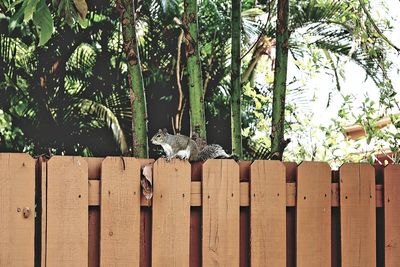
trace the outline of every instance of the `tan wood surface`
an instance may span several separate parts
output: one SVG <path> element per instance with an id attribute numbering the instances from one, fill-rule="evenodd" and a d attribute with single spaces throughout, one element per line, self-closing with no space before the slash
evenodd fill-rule
<path id="1" fill-rule="evenodd" d="M 315 162 L 304 162 L 298 166 L 297 185 L 297 215 L 296 230 L 297 234 L 296 251 L 297 267 L 313 267 L 330 266 L 331 262 L 331 169 L 327 163 Z"/>
<path id="2" fill-rule="evenodd" d="M 102 162 L 101 173 L 101 210 L 100 215 L 101 219 L 100 224 L 101 228 L 100 233 L 100 266 L 139 266 L 140 240 L 140 162 L 134 158 L 108 157 Z"/>
<path id="3" fill-rule="evenodd" d="M 47 178 L 47 215 L 46 266 L 50 267 L 53 266 L 67 267 L 74 266 L 87 266 L 88 262 L 88 168 L 87 163 L 82 157 L 76 157 L 54 156 L 48 161 Z"/>
<path id="4" fill-rule="evenodd" d="M 281 161 L 255 161 L 251 166 L 250 193 L 251 209 L 250 209 L 251 259 L 251 266 L 272 266 L 280 267 L 286 265 L 286 180 L 285 167 Z"/>
<path id="5" fill-rule="evenodd" d="M 367 267 L 376 265 L 376 214 L 375 185 L 375 170 L 370 164 L 344 164 L 340 169 L 340 194 L 341 204 L 340 208 L 341 216 L 341 225 L 342 267 Z"/>
<path id="6" fill-rule="evenodd" d="M 228 266 L 230 267 L 239 266 L 239 214 L 240 210 L 239 171 L 239 166 L 234 160 L 209 160 L 203 166 L 203 199 L 202 208 L 203 214 L 202 221 L 203 225 L 202 240 L 202 260 L 203 266 Z"/>
<path id="7" fill-rule="evenodd" d="M 153 185 L 152 228 L 152 267 L 163 266 L 189 266 L 189 251 L 190 229 L 190 199 L 191 177 L 191 167 L 188 162 L 174 159 L 167 163 L 165 159 L 159 159 L 154 163 L 153 174 Z"/>
<path id="8" fill-rule="evenodd" d="M 100 206 L 100 193 L 101 181 L 97 180 L 89 180 L 88 184 L 89 188 L 89 206 Z M 193 181 L 191 183 L 191 207 L 200 207 L 202 204 L 201 182 Z M 297 188 L 295 183 L 288 182 L 286 185 L 286 207 L 296 207 L 296 192 Z M 249 192 L 250 189 L 249 182 L 240 182 L 240 207 L 249 207 L 250 203 Z M 339 207 L 340 203 L 339 188 L 339 183 L 331 183 L 331 202 L 332 207 Z M 376 208 L 382 208 L 383 206 L 382 198 L 383 198 L 383 185 L 376 185 Z M 148 207 L 146 206 L 151 206 L 151 200 L 148 202 L 142 195 L 141 200 L 141 206 Z"/>
<path id="9" fill-rule="evenodd" d="M 0 153 L 0 266 L 9 266 L 13 267 L 28 266 L 33 266 L 34 262 L 34 221 L 35 199 L 35 160 L 28 155 L 24 154 L 16 154 Z M 29 208 L 29 217 L 27 212 Z"/>
<path id="10" fill-rule="evenodd" d="M 384 198 L 385 206 L 384 210 L 385 224 L 385 267 L 398 267 L 400 264 L 400 165 L 390 165 L 385 168 L 384 173 Z"/>

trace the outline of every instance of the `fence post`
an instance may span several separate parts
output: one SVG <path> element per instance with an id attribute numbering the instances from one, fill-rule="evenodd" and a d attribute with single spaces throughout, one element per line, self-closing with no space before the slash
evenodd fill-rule
<path id="1" fill-rule="evenodd" d="M 297 204 L 296 215 L 297 219 L 296 226 L 297 237 L 296 248 L 296 258 L 298 267 L 311 267 L 330 266 L 331 262 L 331 171 L 330 167 L 327 163 L 319 162 L 303 162 L 298 166 L 297 187 Z"/>
<path id="2" fill-rule="evenodd" d="M 251 242 L 251 266 L 274 266 L 278 267 L 282 266 L 286 266 L 286 180 L 285 167 L 281 161 L 261 161 L 257 160 L 251 165 L 250 192 L 250 220 Z"/>
<path id="3" fill-rule="evenodd" d="M 12 154 L 0 153 L 0 266 L 34 266 L 34 250 L 35 196 L 35 160 L 26 154 Z"/>
<path id="4" fill-rule="evenodd" d="M 202 260 L 203 266 L 231 266 L 229 267 L 239 266 L 240 247 L 239 246 L 240 235 L 239 222 L 240 217 L 239 166 L 234 160 L 208 160 L 203 166 L 203 173 L 202 210 L 203 214 L 202 251 Z"/>
<path id="5" fill-rule="evenodd" d="M 154 189 L 153 193 L 152 216 L 153 220 L 152 225 L 152 266 L 156 267 L 160 266 L 189 266 L 189 260 L 190 220 L 190 203 L 191 181 L 191 168 L 189 162 L 175 159 L 167 163 L 165 159 L 158 159 L 153 166 L 153 181 Z"/>
<path id="6" fill-rule="evenodd" d="M 352 164 L 344 164 L 340 169 L 340 199 L 341 225 L 342 267 L 353 267 L 357 266 L 361 267 L 376 266 L 376 203 L 375 194 L 376 190 L 375 185 L 375 169 L 369 164 Z"/>
<path id="7" fill-rule="evenodd" d="M 46 262 L 46 266 L 58 266 L 62 267 L 77 266 L 87 266 L 88 262 L 88 168 L 87 163 L 82 157 L 53 156 L 47 163 L 47 192 L 42 192 L 42 194 L 47 194 L 47 210 L 43 210 L 46 214 L 47 219 L 46 228 L 46 247 L 41 249 L 46 249 L 45 258 L 41 260 Z"/>
<path id="8" fill-rule="evenodd" d="M 400 262 L 400 165 L 390 165 L 385 168 L 384 173 L 384 196 L 383 201 L 384 205 L 385 237 L 385 267 L 393 267 L 397 266 Z"/>
<path id="9" fill-rule="evenodd" d="M 100 216 L 101 220 L 100 241 L 100 266 L 139 266 L 140 252 L 140 163 L 137 159 L 133 158 L 108 157 L 102 162 L 101 173 L 101 209 Z"/>

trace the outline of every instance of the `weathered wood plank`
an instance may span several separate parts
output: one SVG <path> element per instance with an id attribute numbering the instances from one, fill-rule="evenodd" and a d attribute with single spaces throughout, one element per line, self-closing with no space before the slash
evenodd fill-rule
<path id="1" fill-rule="evenodd" d="M 152 266 L 189 266 L 189 251 L 190 229 L 190 200 L 191 178 L 191 168 L 188 162 L 175 159 L 168 163 L 165 159 L 160 159 L 155 162 L 153 172 L 153 191 L 152 216 L 153 220 L 152 229 Z"/>
<path id="2" fill-rule="evenodd" d="M 343 267 L 361 267 L 376 266 L 376 211 L 375 188 L 375 170 L 370 164 L 344 164 L 340 169 L 340 194 L 341 204 L 340 208 L 341 214 L 341 243 L 342 247 L 341 252 Z"/>
<path id="3" fill-rule="evenodd" d="M 24 154 L 12 154 L 0 153 L 0 266 L 34 266 L 34 222 L 35 218 L 34 214 L 35 208 L 35 160 L 28 155 Z"/>
<path id="4" fill-rule="evenodd" d="M 286 180 L 285 167 L 281 161 L 256 161 L 251 165 L 250 194 L 251 207 L 250 212 L 251 252 L 251 266 L 275 266 L 280 267 L 286 265 Z"/>
<path id="5" fill-rule="evenodd" d="M 101 182 L 98 180 L 89 180 L 89 206 L 100 206 L 100 187 Z M 201 182 L 196 182 L 191 182 L 191 207 L 200 207 L 202 203 Z M 286 207 L 296 207 L 296 183 L 286 183 Z M 240 207 L 249 207 L 250 200 L 249 195 L 249 182 L 240 182 Z M 331 207 L 339 207 L 340 205 L 339 187 L 338 183 L 332 183 L 331 188 Z M 383 185 L 376 185 L 376 208 L 383 208 Z M 141 206 L 146 207 L 151 206 L 151 199 L 148 203 L 143 196 L 141 199 Z"/>
<path id="6" fill-rule="evenodd" d="M 400 262 L 400 165 L 390 165 L 385 168 L 384 173 L 384 198 L 385 206 L 384 210 L 385 232 L 385 267 L 395 267 L 399 266 Z"/>
<path id="7" fill-rule="evenodd" d="M 79 157 L 54 156 L 48 161 L 47 178 L 47 229 L 46 266 L 87 266 L 88 262 L 88 168 L 87 163 L 83 158 Z"/>
<path id="8" fill-rule="evenodd" d="M 133 158 L 108 157 L 102 162 L 101 173 L 101 211 L 100 215 L 101 219 L 100 240 L 100 266 L 139 266 L 140 236 L 140 163 L 137 159 Z"/>
<path id="9" fill-rule="evenodd" d="M 297 239 L 296 251 L 297 267 L 311 267 L 330 266 L 331 262 L 331 170 L 328 164 L 319 162 L 304 162 L 298 166 L 297 187 L 297 211 L 296 215 L 297 219 L 296 223 Z"/>
<path id="10" fill-rule="evenodd" d="M 100 187 L 101 182 L 98 180 L 89 180 L 89 206 L 100 206 Z M 202 204 L 201 182 L 193 181 L 191 183 L 191 207 L 200 207 Z M 296 207 L 296 184 L 290 182 L 286 184 L 286 207 Z M 249 207 L 250 200 L 249 195 L 249 182 L 240 182 L 240 207 Z M 340 203 L 339 194 L 339 183 L 332 183 L 331 186 L 331 207 L 339 207 Z M 383 185 L 376 185 L 376 208 L 382 208 L 383 206 L 382 198 L 383 198 Z M 151 201 L 147 202 L 144 197 L 141 197 L 141 206 L 146 207 L 151 206 Z"/>
<path id="11" fill-rule="evenodd" d="M 202 260 L 203 266 L 239 266 L 239 246 L 240 232 L 239 228 L 240 208 L 239 166 L 232 160 L 208 160 L 203 166 L 203 200 L 202 207 L 203 215 L 202 220 L 203 224 L 202 241 Z"/>

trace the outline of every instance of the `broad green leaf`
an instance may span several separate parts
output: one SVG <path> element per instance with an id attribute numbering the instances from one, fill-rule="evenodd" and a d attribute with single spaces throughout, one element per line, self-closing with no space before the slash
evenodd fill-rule
<path id="1" fill-rule="evenodd" d="M 24 12 L 24 22 L 27 22 L 31 20 L 38 4 L 39 2 L 39 0 L 25 0 L 23 4 Z"/>
<path id="2" fill-rule="evenodd" d="M 53 32 L 54 26 L 53 18 L 52 17 L 49 9 L 47 5 L 46 4 L 45 0 L 40 0 L 40 1 L 37 6 L 37 10 L 34 14 L 33 17 L 33 21 L 38 30 L 40 34 L 39 46 L 40 45 L 41 46 L 47 43 L 47 42 L 50 38 Z"/>
<path id="3" fill-rule="evenodd" d="M 9 27 L 9 31 L 12 31 L 17 27 L 21 20 L 24 14 L 24 5 L 22 5 L 22 7 L 16 12 L 15 13 L 10 19 Z"/>
<path id="4" fill-rule="evenodd" d="M 89 24 L 89 20 L 85 18 L 86 19 L 82 19 L 79 15 L 78 20 L 78 22 L 80 26 L 84 29 L 85 29 L 87 28 Z"/>

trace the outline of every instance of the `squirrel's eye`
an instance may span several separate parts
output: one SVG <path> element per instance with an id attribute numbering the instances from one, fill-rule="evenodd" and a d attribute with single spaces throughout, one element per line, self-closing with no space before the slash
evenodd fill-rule
<path id="1" fill-rule="evenodd" d="M 157 137 L 160 137 L 162 135 L 158 134 Z"/>

